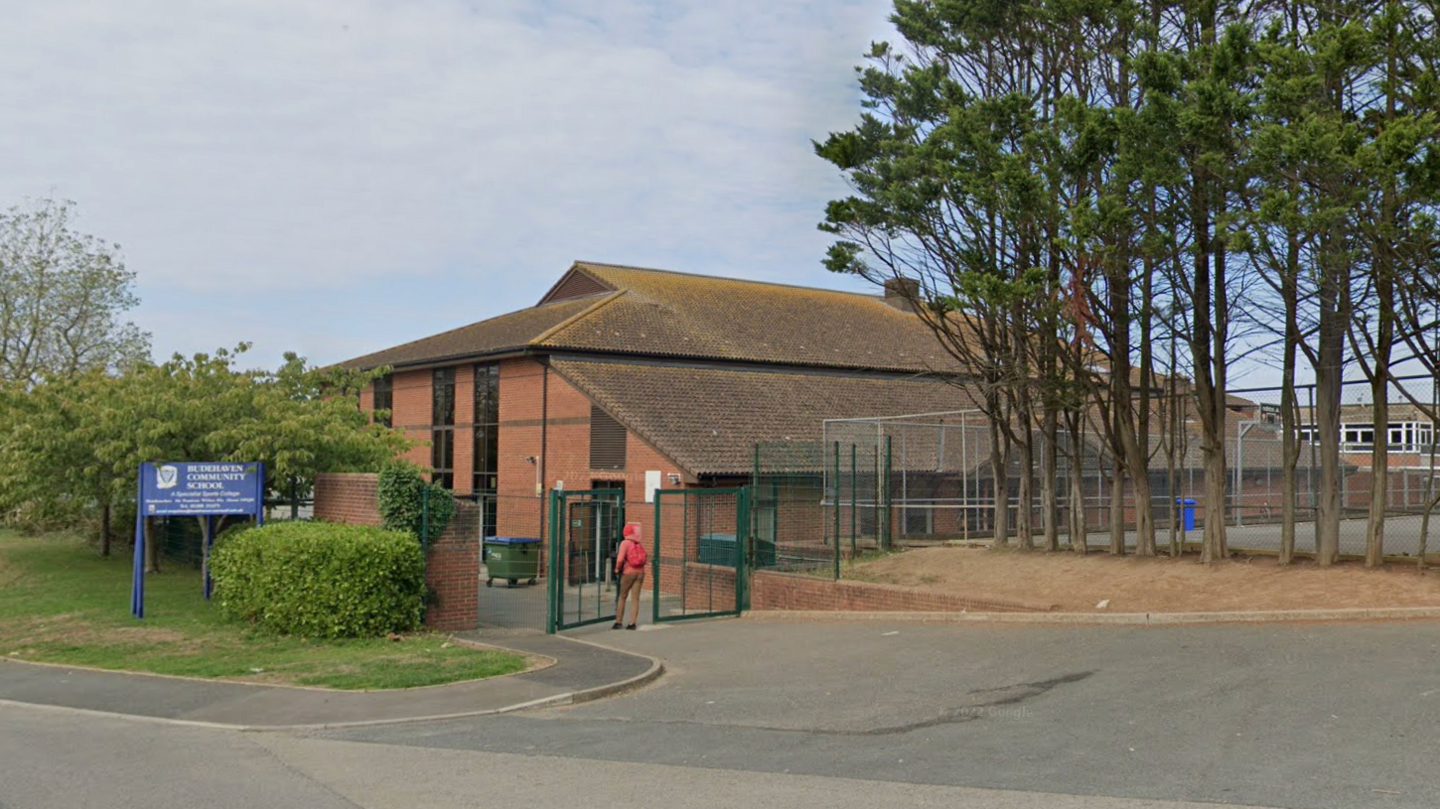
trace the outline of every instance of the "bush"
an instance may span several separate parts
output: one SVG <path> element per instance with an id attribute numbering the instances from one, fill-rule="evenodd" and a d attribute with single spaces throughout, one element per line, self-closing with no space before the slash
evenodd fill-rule
<path id="1" fill-rule="evenodd" d="M 377 528 L 312 522 L 281 522 L 226 534 L 216 546 L 211 565 L 216 601 L 224 615 L 257 624 L 274 632 L 312 637 L 373 637 L 418 627 L 425 590 L 423 553 L 412 535 Z"/>
<path id="2" fill-rule="evenodd" d="M 421 540 L 428 549 L 439 538 L 454 515 L 455 507 L 452 493 L 438 484 L 426 482 L 417 467 L 404 461 L 388 464 L 379 471 L 377 485 L 377 504 L 383 526 L 390 530 L 407 532 L 416 537 L 421 537 L 423 528 L 429 534 Z"/>

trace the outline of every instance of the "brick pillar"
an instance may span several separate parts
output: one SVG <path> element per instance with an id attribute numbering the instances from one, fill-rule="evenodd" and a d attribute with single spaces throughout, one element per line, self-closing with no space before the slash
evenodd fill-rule
<path id="1" fill-rule="evenodd" d="M 479 509 L 477 503 L 457 499 L 455 515 L 446 529 L 428 552 L 426 562 L 426 581 L 436 600 L 426 610 L 426 625 L 438 630 L 455 631 L 478 627 L 479 545 Z M 358 474 L 319 474 L 316 479 L 314 508 L 317 519 L 339 523 L 376 526 L 380 524 L 377 500 L 377 475 Z"/>

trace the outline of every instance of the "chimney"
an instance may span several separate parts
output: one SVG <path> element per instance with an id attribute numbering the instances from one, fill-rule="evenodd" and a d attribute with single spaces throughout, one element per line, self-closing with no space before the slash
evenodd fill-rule
<path id="1" fill-rule="evenodd" d="M 884 282 L 884 302 L 893 307 L 906 312 L 915 312 L 920 293 L 920 282 L 914 278 L 891 278 Z"/>

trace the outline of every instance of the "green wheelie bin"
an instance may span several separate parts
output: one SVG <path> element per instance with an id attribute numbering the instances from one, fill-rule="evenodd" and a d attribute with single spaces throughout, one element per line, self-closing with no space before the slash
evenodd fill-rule
<path id="1" fill-rule="evenodd" d="M 521 580 L 527 580 L 530 585 L 536 584 L 539 566 L 539 539 L 533 538 L 503 537 L 489 537 L 484 539 L 483 544 L 486 559 L 487 587 L 492 586 L 494 579 L 506 580 L 512 588 Z"/>

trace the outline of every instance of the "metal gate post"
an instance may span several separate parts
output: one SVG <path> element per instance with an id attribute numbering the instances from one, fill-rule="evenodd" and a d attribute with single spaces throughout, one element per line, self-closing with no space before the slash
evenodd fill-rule
<path id="1" fill-rule="evenodd" d="M 560 606 L 559 601 L 561 592 L 559 588 L 563 570 L 556 570 L 560 558 L 559 523 L 557 516 L 560 510 L 560 503 L 563 493 L 552 489 L 549 500 L 549 525 L 550 533 L 546 575 L 547 591 L 547 611 L 546 634 L 556 634 L 559 621 Z"/>
<path id="2" fill-rule="evenodd" d="M 654 545 L 651 557 L 654 561 L 653 565 L 652 588 L 652 624 L 660 624 L 660 608 L 661 586 L 660 580 L 661 564 L 661 521 L 663 495 L 661 490 L 656 490 L 654 497 Z"/>
<path id="3" fill-rule="evenodd" d="M 748 535 L 742 540 L 736 542 L 737 548 L 735 606 L 737 613 L 750 609 L 749 598 L 750 589 L 749 584 L 750 569 L 749 560 L 754 557 L 749 552 L 753 547 L 754 538 L 753 533 L 747 531 Z M 750 527 L 750 487 L 742 487 L 739 491 L 737 499 L 737 527 Z"/>

